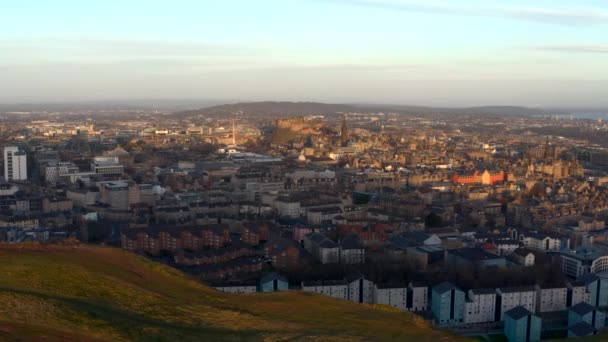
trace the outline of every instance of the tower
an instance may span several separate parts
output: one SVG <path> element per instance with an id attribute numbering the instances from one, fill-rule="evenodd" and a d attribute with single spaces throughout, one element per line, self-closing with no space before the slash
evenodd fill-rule
<path id="1" fill-rule="evenodd" d="M 6 181 L 21 180 L 27 180 L 27 157 L 25 151 L 21 150 L 15 146 L 8 146 L 4 148 L 4 177 Z"/>
<path id="2" fill-rule="evenodd" d="M 341 144 L 343 147 L 347 145 L 348 141 L 348 130 L 346 120 L 346 116 L 344 116 L 343 119 L 341 129 Z"/>
<path id="3" fill-rule="evenodd" d="M 236 145 L 236 135 L 235 122 L 236 121 L 232 120 L 232 143 L 235 147 Z"/>

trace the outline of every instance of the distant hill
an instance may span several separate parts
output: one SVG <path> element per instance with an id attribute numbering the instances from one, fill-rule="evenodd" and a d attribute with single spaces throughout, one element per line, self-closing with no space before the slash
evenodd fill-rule
<path id="1" fill-rule="evenodd" d="M 245 103 L 227 104 L 198 109 L 179 112 L 176 115 L 185 117 L 197 115 L 214 116 L 231 115 L 237 112 L 241 112 L 246 116 L 255 116 L 260 114 L 282 116 L 297 116 L 315 114 L 332 114 L 342 112 L 373 111 L 373 109 L 368 109 L 351 105 L 341 104 L 328 104 L 313 102 L 274 102 L 268 101 L 266 102 L 257 102 Z"/>
<path id="2" fill-rule="evenodd" d="M 317 114 L 326 115 L 348 112 L 370 113 L 379 112 L 393 112 L 408 115 L 450 114 L 455 115 L 491 115 L 508 116 L 512 115 L 519 116 L 548 115 L 546 110 L 513 106 L 492 106 L 461 108 L 447 108 L 412 106 L 390 105 L 348 104 L 329 104 L 313 102 L 268 102 L 256 102 L 227 104 L 192 110 L 183 111 L 174 113 L 178 117 L 191 117 L 196 116 L 219 117 L 233 114 L 240 112 L 246 117 L 254 117 L 260 115 L 282 116 L 286 117 Z"/>
<path id="3" fill-rule="evenodd" d="M 432 328 L 412 314 L 385 307 L 363 305 L 296 291 L 268 294 L 238 295 L 219 292 L 187 277 L 173 269 L 115 248 L 76 246 L 0 245 L 0 340 L 7 341 L 288 341 L 460 341 L 465 339 Z"/>

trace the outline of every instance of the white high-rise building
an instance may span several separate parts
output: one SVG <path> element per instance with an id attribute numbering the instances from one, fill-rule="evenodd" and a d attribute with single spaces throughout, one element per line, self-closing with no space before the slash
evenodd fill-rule
<path id="1" fill-rule="evenodd" d="M 4 176 L 7 181 L 27 180 L 27 157 L 25 151 L 21 150 L 15 146 L 8 146 L 4 148 Z"/>

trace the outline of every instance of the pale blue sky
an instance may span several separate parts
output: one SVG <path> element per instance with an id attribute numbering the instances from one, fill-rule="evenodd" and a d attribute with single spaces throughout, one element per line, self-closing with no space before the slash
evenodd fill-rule
<path id="1" fill-rule="evenodd" d="M 181 98 L 267 100 L 314 100 L 336 102 L 384 102 L 425 105 L 456 105 L 511 104 L 537 106 L 608 106 L 608 0 L 513 0 L 507 1 L 449 0 L 182 0 L 164 1 L 144 0 L 0 1 L 0 102 L 145 98 Z"/>

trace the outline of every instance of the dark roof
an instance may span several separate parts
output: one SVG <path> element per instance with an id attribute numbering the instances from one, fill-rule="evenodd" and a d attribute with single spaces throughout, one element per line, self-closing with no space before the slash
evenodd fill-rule
<path id="1" fill-rule="evenodd" d="M 319 247 L 326 248 L 336 248 L 339 246 L 336 243 L 328 239 L 325 240 L 319 244 Z"/>
<path id="2" fill-rule="evenodd" d="M 340 243 L 342 249 L 345 250 L 362 249 L 364 248 L 357 236 L 353 235 L 348 235 L 350 236 L 345 237 Z"/>
<path id="3" fill-rule="evenodd" d="M 438 293 L 441 294 L 442 294 L 455 288 L 459 290 L 455 285 L 449 282 L 445 281 L 433 287 L 433 291 Z"/>
<path id="4" fill-rule="evenodd" d="M 496 293 L 496 289 L 490 288 L 485 288 L 481 289 L 472 289 L 471 291 L 475 294 L 492 294 Z"/>
<path id="5" fill-rule="evenodd" d="M 598 276 L 594 274 L 588 273 L 589 274 L 585 274 L 580 277 L 579 277 L 578 281 L 579 281 L 587 285 L 595 281 L 599 280 L 599 278 Z"/>
<path id="6" fill-rule="evenodd" d="M 358 280 L 365 277 L 364 276 L 364 275 L 360 273 L 354 273 L 347 275 L 345 278 L 348 283 L 351 283 Z"/>
<path id="7" fill-rule="evenodd" d="M 347 285 L 347 284 L 346 280 L 321 280 L 319 281 L 303 281 L 302 284 L 303 287 L 320 286 L 336 286 Z"/>
<path id="8" fill-rule="evenodd" d="M 595 309 L 593 306 L 587 303 L 583 302 L 581 302 L 571 307 L 570 310 L 576 313 L 580 316 L 583 316 L 589 313 L 594 311 Z"/>
<path id="9" fill-rule="evenodd" d="M 583 321 L 582 321 L 575 324 L 568 328 L 569 331 L 574 335 L 578 337 L 581 337 L 591 335 L 595 332 L 592 326 L 587 323 Z"/>
<path id="10" fill-rule="evenodd" d="M 518 320 L 531 314 L 533 313 L 529 311 L 529 310 L 522 306 L 518 306 L 514 308 L 505 312 L 505 315 L 515 320 Z"/>
<path id="11" fill-rule="evenodd" d="M 408 285 L 403 283 L 388 283 L 384 284 L 376 284 L 376 287 L 379 289 L 393 289 L 400 288 L 407 289 L 408 287 Z"/>
<path id="12" fill-rule="evenodd" d="M 458 256 L 464 259 L 474 261 L 478 261 L 498 259 L 502 259 L 503 257 L 490 253 L 480 248 L 463 248 L 461 249 L 449 250 L 448 253 L 454 255 Z"/>
<path id="13" fill-rule="evenodd" d="M 265 275 L 259 279 L 259 281 L 261 284 L 266 283 L 270 281 L 272 281 L 276 279 L 287 283 L 288 282 L 286 278 L 275 272 L 273 272 Z"/>
<path id="14" fill-rule="evenodd" d="M 503 287 L 499 288 L 502 293 L 506 293 L 523 292 L 527 292 L 536 291 L 535 287 L 533 286 L 519 286 L 515 287 Z"/>
<path id="15" fill-rule="evenodd" d="M 518 247 L 513 253 L 523 257 L 525 257 L 531 253 L 534 254 L 530 249 L 522 247 Z"/>

